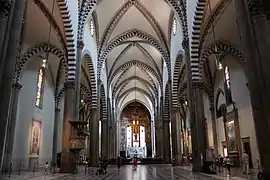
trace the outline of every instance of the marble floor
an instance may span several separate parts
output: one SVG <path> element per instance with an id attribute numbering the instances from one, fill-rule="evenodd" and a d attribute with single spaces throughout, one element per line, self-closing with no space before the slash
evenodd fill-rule
<path id="1" fill-rule="evenodd" d="M 95 169 L 90 169 L 86 172 L 82 170 L 82 171 L 75 175 L 67 174 L 50 174 L 45 177 L 43 172 L 28 173 L 24 173 L 20 176 L 16 175 L 13 175 L 10 177 L 5 176 L 0 179 L 6 180 L 10 179 L 11 180 L 43 180 L 41 179 L 48 180 L 225 180 L 229 179 L 234 180 L 242 180 L 246 178 L 237 177 L 217 176 L 211 176 L 200 173 L 193 173 L 186 169 L 176 167 L 172 167 L 169 165 L 139 165 L 135 171 L 131 165 L 126 166 L 122 167 L 120 171 L 118 172 L 115 166 L 110 166 L 106 175 L 102 175 L 98 176 L 95 173 Z"/>

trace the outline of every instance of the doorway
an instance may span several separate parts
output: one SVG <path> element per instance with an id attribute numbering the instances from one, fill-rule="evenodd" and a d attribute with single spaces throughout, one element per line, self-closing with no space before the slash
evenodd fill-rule
<path id="1" fill-rule="evenodd" d="M 242 138 L 243 147 L 243 151 L 247 153 L 249 156 L 249 167 L 252 168 L 253 168 L 252 157 L 252 155 L 250 145 L 250 138 L 248 137 L 246 138 Z"/>
<path id="2" fill-rule="evenodd" d="M 222 143 L 223 157 L 229 156 L 228 155 L 228 151 L 226 141 L 223 141 Z"/>

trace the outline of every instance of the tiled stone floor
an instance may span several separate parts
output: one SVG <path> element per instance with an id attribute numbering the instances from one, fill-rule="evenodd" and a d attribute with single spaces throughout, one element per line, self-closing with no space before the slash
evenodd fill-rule
<path id="1" fill-rule="evenodd" d="M 28 173 L 24 173 L 20 176 L 16 175 L 12 175 L 10 178 L 6 176 L 1 178 L 1 180 L 28 180 L 26 179 L 33 180 L 43 180 L 41 179 L 48 180 L 225 180 L 229 179 L 236 180 L 243 180 L 243 178 L 234 177 L 232 178 L 226 176 L 215 175 L 217 176 L 211 176 L 200 173 L 193 173 L 188 170 L 181 167 L 172 167 L 169 165 L 139 165 L 135 171 L 131 165 L 128 165 L 121 168 L 120 172 L 118 172 L 115 166 L 109 166 L 107 175 L 101 175 L 99 176 L 95 175 L 95 170 L 89 169 L 89 172 L 85 173 L 83 170 L 76 175 L 66 174 L 56 174 L 52 175 L 44 176 L 43 172 Z M 253 180 L 253 178 L 244 178 L 245 179 L 249 179 Z"/>

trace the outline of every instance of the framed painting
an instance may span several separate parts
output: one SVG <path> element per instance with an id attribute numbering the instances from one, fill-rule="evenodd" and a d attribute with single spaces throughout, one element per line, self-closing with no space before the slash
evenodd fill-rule
<path id="1" fill-rule="evenodd" d="M 228 151 L 231 153 L 238 152 L 237 141 L 236 132 L 236 128 L 235 121 L 233 120 L 231 120 L 226 122 L 226 128 L 228 143 Z"/>
<path id="2" fill-rule="evenodd" d="M 41 132 L 41 122 L 37 120 L 33 119 L 32 122 L 31 130 L 30 143 L 30 155 L 33 155 L 38 156 L 40 152 L 40 148 Z"/>

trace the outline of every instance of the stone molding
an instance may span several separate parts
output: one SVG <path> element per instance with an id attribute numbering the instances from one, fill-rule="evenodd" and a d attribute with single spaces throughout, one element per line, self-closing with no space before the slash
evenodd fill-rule
<path id="1" fill-rule="evenodd" d="M 84 47 L 84 42 L 82 40 L 78 40 L 77 43 L 77 48 L 83 49 Z"/>
<path id="2" fill-rule="evenodd" d="M 184 39 L 182 42 L 182 46 L 185 51 L 189 51 L 189 40 L 188 39 Z"/>
<path id="3" fill-rule="evenodd" d="M 0 0 L 0 17 L 2 17 L 6 19 L 8 18 L 10 12 L 11 6 L 11 1 L 9 0 Z"/>
<path id="4" fill-rule="evenodd" d="M 172 113 L 180 113 L 180 106 L 172 108 Z"/>
<path id="5" fill-rule="evenodd" d="M 16 82 L 14 83 L 12 83 L 12 88 L 15 89 L 19 90 L 23 87 L 22 86 L 20 83 Z"/>
<path id="6" fill-rule="evenodd" d="M 65 82 L 64 84 L 64 88 L 65 90 L 70 89 L 75 89 L 75 81 L 71 81 L 73 82 Z"/>

